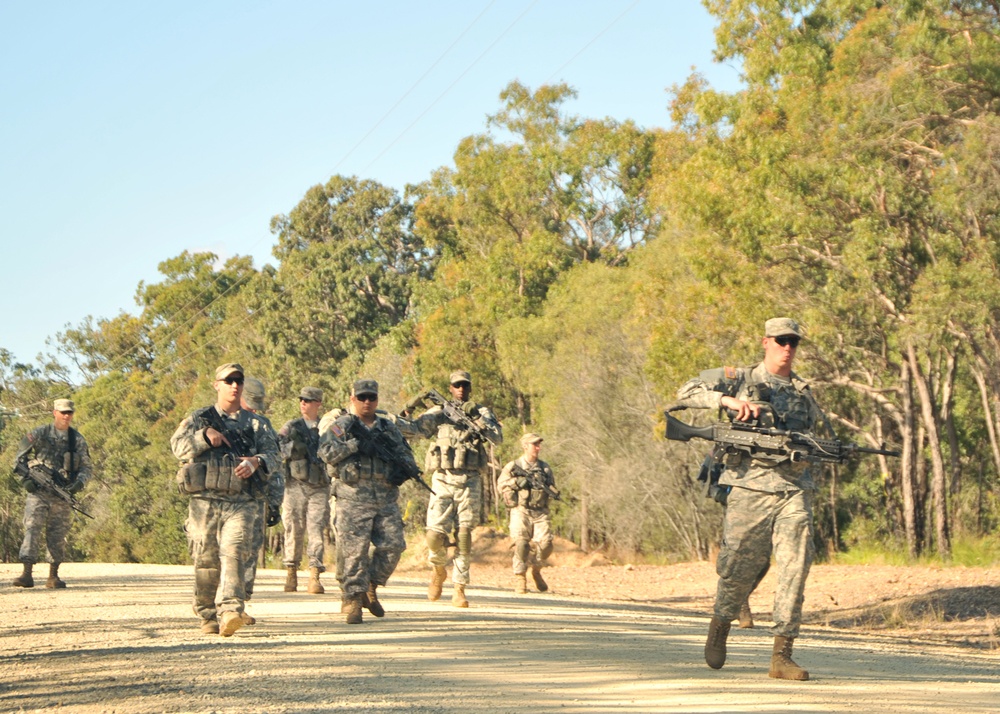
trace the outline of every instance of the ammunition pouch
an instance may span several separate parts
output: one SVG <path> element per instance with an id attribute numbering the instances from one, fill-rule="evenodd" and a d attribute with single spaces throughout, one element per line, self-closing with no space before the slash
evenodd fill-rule
<path id="1" fill-rule="evenodd" d="M 547 491 L 543 489 L 530 489 L 529 491 L 521 492 L 527 494 L 525 505 L 531 509 L 543 509 L 548 507 L 549 495 Z"/>
<path id="2" fill-rule="evenodd" d="M 177 482 L 180 493 L 185 495 L 199 493 L 207 491 L 227 495 L 235 495 L 241 493 L 246 486 L 246 480 L 238 478 L 235 474 L 235 470 L 238 465 L 239 461 L 227 453 L 219 457 L 212 457 L 203 461 L 196 461 L 183 465 L 177 473 Z"/>
<path id="3" fill-rule="evenodd" d="M 311 462 L 307 459 L 290 460 L 287 464 L 289 476 L 293 479 L 305 482 L 312 486 L 325 486 L 330 482 L 323 464 Z"/>

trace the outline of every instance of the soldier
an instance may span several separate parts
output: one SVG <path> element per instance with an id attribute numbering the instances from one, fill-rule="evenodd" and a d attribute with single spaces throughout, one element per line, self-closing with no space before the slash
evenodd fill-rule
<path id="1" fill-rule="evenodd" d="M 718 585 L 714 611 L 705 648 L 706 664 L 715 669 L 723 667 L 726 657 L 726 641 L 732 623 L 774 552 L 778 579 L 774 605 L 774 643 L 769 672 L 770 677 L 807 681 L 809 673 L 792 661 L 792 645 L 799 632 L 805 583 L 813 557 L 812 506 L 815 489 L 812 470 L 807 462 L 777 462 L 736 454 L 728 455 L 718 484 L 731 487 L 725 511 L 723 541 L 717 561 Z M 733 410 L 737 421 L 754 419 L 781 429 L 811 433 L 825 420 L 807 384 L 791 369 L 802 334 L 799 325 L 790 318 L 773 318 L 765 322 L 764 359 L 758 365 L 740 369 L 729 367 L 707 371 L 683 385 L 678 392 L 679 403 L 689 407 Z"/>
<path id="2" fill-rule="evenodd" d="M 243 617 L 245 594 L 245 565 L 252 540 L 252 531 L 258 508 L 255 502 L 263 497 L 263 490 L 250 485 L 251 476 L 266 483 L 280 466 L 278 449 L 273 430 L 258 416 L 241 408 L 245 372 L 240 364 L 228 363 L 217 368 L 213 385 L 217 393 L 217 404 L 198 410 L 183 420 L 171 438 L 172 452 L 183 463 L 176 477 L 181 493 L 190 496 L 189 513 L 185 528 L 195 568 L 194 611 L 201 619 L 203 633 L 230 636 L 246 623 Z"/>
<path id="3" fill-rule="evenodd" d="M 324 556 L 324 531 L 329 520 L 330 478 L 318 454 L 319 442 L 319 412 L 322 406 L 323 391 L 314 387 L 303 387 L 299 396 L 300 418 L 288 421 L 278 432 L 278 441 L 286 472 L 283 512 L 283 520 L 285 525 L 284 564 L 287 570 L 284 592 L 295 592 L 297 588 L 297 569 L 302 556 L 307 535 L 310 578 L 307 589 L 311 594 L 322 594 L 326 591 L 320 581 L 320 574 L 325 571 Z"/>
<path id="4" fill-rule="evenodd" d="M 270 479 L 264 484 L 260 484 L 255 480 L 251 482 L 251 486 L 263 487 L 263 497 L 255 500 L 256 513 L 254 519 L 250 551 L 244 567 L 245 577 L 246 602 L 252 598 L 258 562 L 265 543 L 266 529 L 274 526 L 281 522 L 280 514 L 284 488 L 284 480 L 280 469 L 272 474 Z M 255 414 L 273 431 L 273 427 L 268 418 L 264 415 L 266 392 L 264 384 L 260 380 L 246 376 L 241 401 L 241 408 Z M 256 619 L 244 611 L 243 618 L 246 624 L 251 625 L 256 623 Z"/>
<path id="5" fill-rule="evenodd" d="M 553 540 L 549 510 L 549 499 L 559 495 L 550 466 L 539 458 L 543 437 L 533 433 L 526 433 L 520 439 L 524 455 L 504 466 L 498 481 L 498 488 L 510 512 L 510 536 L 514 540 L 513 571 L 515 580 L 514 592 L 521 595 L 527 592 L 526 573 L 530 559 L 532 578 L 539 592 L 547 592 L 548 586 L 542 577 L 541 571 L 553 549 Z"/>
<path id="6" fill-rule="evenodd" d="M 56 474 L 50 480 L 71 495 L 79 492 L 92 477 L 91 462 L 86 441 L 78 431 L 70 426 L 75 412 L 74 401 L 67 399 L 55 399 L 53 407 L 53 423 L 36 428 L 22 438 L 16 460 L 20 468 L 38 473 L 41 480 L 48 480 L 49 476 L 41 470 L 46 467 Z M 50 566 L 46 588 L 66 588 L 65 582 L 59 578 L 58 569 L 64 559 L 66 538 L 72 522 L 72 506 L 48 487 L 42 486 L 28 475 L 22 478 L 22 484 L 27 491 L 24 516 L 24 538 L 18 555 L 24 567 L 22 574 L 12 582 L 14 586 L 28 588 L 35 586 L 32 571 L 41 547 L 43 527 Z"/>
<path id="7" fill-rule="evenodd" d="M 320 445 L 320 456 L 330 465 L 336 467 L 337 476 L 331 488 L 337 503 L 334 518 L 337 547 L 337 575 L 343 594 L 343 609 L 348 624 L 362 623 L 362 607 L 366 607 L 375 617 L 383 617 L 385 612 L 377 596 L 377 588 L 386 584 L 406 547 L 398 498 L 399 479 L 394 464 L 404 462 L 416 470 L 412 451 L 392 421 L 377 414 L 378 384 L 373 380 L 362 379 L 355 382 L 352 389 L 350 411 L 338 417 L 323 436 Z"/>
<path id="8" fill-rule="evenodd" d="M 481 478 L 490 462 L 489 444 L 498 445 L 502 443 L 502 427 L 490 409 L 470 400 L 472 389 L 470 373 L 457 370 L 450 375 L 450 392 L 453 400 L 478 428 L 478 435 L 463 426 L 449 421 L 440 406 L 435 406 L 413 421 L 413 428 L 425 437 L 435 439 L 426 456 L 426 469 L 433 472 L 431 488 L 434 492 L 428 503 L 426 540 L 433 572 L 428 589 L 428 600 L 435 601 L 440 598 L 446 575 L 447 556 L 446 547 L 448 535 L 457 529 L 457 548 L 452 577 L 454 588 L 452 602 L 455 607 L 469 607 L 464 588 L 470 581 L 471 541 L 472 528 L 479 523 L 481 497 Z"/>

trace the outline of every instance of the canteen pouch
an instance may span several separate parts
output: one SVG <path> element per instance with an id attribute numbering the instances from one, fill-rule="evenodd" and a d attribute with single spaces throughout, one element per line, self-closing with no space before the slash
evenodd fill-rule
<path id="1" fill-rule="evenodd" d="M 532 489 L 528 492 L 527 507 L 533 509 L 541 509 L 547 507 L 549 497 L 548 492 L 542 489 Z"/>

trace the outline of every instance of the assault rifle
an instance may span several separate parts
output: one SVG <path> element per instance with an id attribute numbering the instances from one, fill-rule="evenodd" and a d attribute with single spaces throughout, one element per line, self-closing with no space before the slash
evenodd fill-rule
<path id="1" fill-rule="evenodd" d="M 201 417 L 208 425 L 224 436 L 225 440 L 219 448 L 224 448 L 233 458 L 237 463 L 253 455 L 256 447 L 246 439 L 244 433 L 238 429 L 228 429 L 226 423 L 213 405 L 201 411 Z M 261 473 L 262 468 L 258 467 L 249 478 L 251 488 L 256 488 L 259 493 L 264 494 L 267 487 Z"/>
<path id="2" fill-rule="evenodd" d="M 431 388 L 419 397 L 412 400 L 407 406 L 414 405 L 427 399 L 441 408 L 446 418 L 453 424 L 466 430 L 468 434 L 482 441 L 489 441 L 488 437 L 462 409 L 456 402 L 447 399 L 435 389 Z"/>
<path id="3" fill-rule="evenodd" d="M 666 439 L 686 442 L 693 438 L 711 441 L 724 448 L 727 453 L 744 452 L 752 457 L 779 463 L 785 462 L 844 463 L 855 454 L 870 454 L 899 457 L 900 451 L 882 448 L 876 449 L 834 439 L 819 439 L 805 433 L 758 426 L 741 422 L 726 423 L 722 422 L 700 427 L 689 425 L 673 417 L 668 409 L 666 415 Z"/>
<path id="4" fill-rule="evenodd" d="M 389 442 L 383 431 L 375 434 L 363 425 L 359 418 L 354 418 L 346 433 L 359 441 L 360 445 L 359 453 L 368 453 L 373 454 L 383 461 L 390 465 L 389 482 L 398 487 L 408 480 L 413 480 L 430 493 L 436 495 L 429 485 L 421 477 L 422 473 L 415 463 L 402 457 L 399 451 L 399 445 Z"/>
<path id="5" fill-rule="evenodd" d="M 527 479 L 533 489 L 544 490 L 551 497 L 557 501 L 563 501 L 558 490 L 541 480 L 535 477 L 532 472 L 525 470 L 515 461 L 511 469 L 511 473 L 516 477 L 523 477 Z"/>
<path id="6" fill-rule="evenodd" d="M 17 460 L 14 470 L 17 475 L 23 479 L 29 479 L 41 487 L 50 490 L 67 503 L 72 509 L 89 518 L 94 518 L 80 507 L 79 503 L 71 493 L 57 484 L 56 479 L 62 479 L 60 474 L 44 464 L 37 464 L 29 468 L 26 462 Z"/>

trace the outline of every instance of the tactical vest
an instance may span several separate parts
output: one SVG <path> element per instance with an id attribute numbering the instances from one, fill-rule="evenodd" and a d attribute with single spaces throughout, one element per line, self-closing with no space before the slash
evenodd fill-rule
<path id="1" fill-rule="evenodd" d="M 425 470 L 432 472 L 441 470 L 478 471 L 488 466 L 488 453 L 484 444 L 478 439 L 462 439 L 468 435 L 467 430 L 461 429 L 450 423 L 444 423 L 438 427 L 435 440 L 429 448 L 425 458 Z"/>
<path id="2" fill-rule="evenodd" d="M 34 448 L 34 458 L 56 472 L 54 480 L 57 485 L 63 488 L 71 486 L 77 479 L 78 473 L 83 464 L 82 459 L 76 448 L 79 432 L 69 426 L 64 448 L 54 426 L 50 425 L 45 432 L 44 443 L 35 443 Z"/>
<path id="3" fill-rule="evenodd" d="M 188 495 L 204 492 L 210 492 L 226 495 L 237 495 L 247 488 L 249 479 L 242 479 L 235 475 L 235 469 L 242 460 L 232 455 L 229 447 L 223 444 L 219 447 L 212 447 L 198 455 L 190 462 L 181 466 L 177 474 L 177 484 L 181 494 Z M 208 410 L 215 410 L 214 406 L 196 412 L 194 418 L 200 430 L 211 426 L 206 414 Z M 243 429 L 242 438 L 247 443 L 255 443 L 255 435 L 251 426 L 247 424 Z M 223 419 L 227 436 L 237 430 L 236 426 L 227 419 Z"/>
<path id="4" fill-rule="evenodd" d="M 536 487 L 547 483 L 547 474 L 544 462 L 538 461 L 526 468 L 518 461 L 515 466 L 528 473 L 533 486 L 528 489 L 520 489 L 515 492 L 516 505 L 535 510 L 540 510 L 548 508 L 550 495 L 546 489 Z"/>
<path id="5" fill-rule="evenodd" d="M 292 455 L 286 463 L 287 471 L 287 476 L 295 480 L 305 482 L 312 486 L 324 486 L 329 484 L 330 480 L 323 463 L 318 457 L 317 453 L 319 440 L 318 427 L 309 428 L 304 419 L 300 418 L 291 423 L 290 429 L 298 432 L 302 440 L 293 442 Z"/>
<path id="6" fill-rule="evenodd" d="M 337 477 L 347 485 L 353 486 L 363 480 L 381 480 L 388 484 L 388 476 L 390 472 L 390 465 L 376 456 L 370 457 L 357 453 L 352 455 L 338 465 Z M 346 415 L 338 418 L 337 422 L 343 427 L 346 433 L 351 426 L 350 419 L 359 419 L 354 415 Z M 371 431 L 383 429 L 388 421 L 383 417 L 377 417 Z"/>

